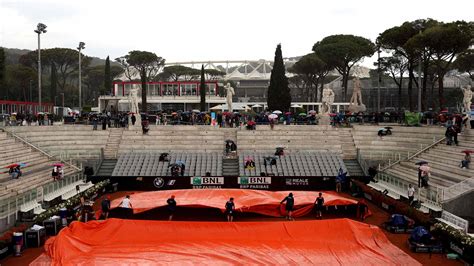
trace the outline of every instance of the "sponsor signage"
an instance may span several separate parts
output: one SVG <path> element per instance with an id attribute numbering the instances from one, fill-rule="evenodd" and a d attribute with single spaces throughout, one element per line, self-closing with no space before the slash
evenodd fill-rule
<path id="1" fill-rule="evenodd" d="M 248 177 L 242 176 L 244 177 L 238 177 L 238 183 L 240 186 L 240 188 L 247 189 L 268 189 L 271 184 L 271 177 Z"/>
<path id="2" fill-rule="evenodd" d="M 285 183 L 288 186 L 309 186 L 309 183 L 308 178 L 286 178 Z"/>
<path id="3" fill-rule="evenodd" d="M 212 188 L 221 188 L 224 184 L 224 177 L 204 177 L 194 176 L 196 177 L 191 177 L 191 185 L 195 188 L 199 189 Z"/>
<path id="4" fill-rule="evenodd" d="M 158 177 L 154 179 L 153 183 L 156 188 L 162 188 L 164 186 L 165 182 L 163 178 L 159 177 Z"/>

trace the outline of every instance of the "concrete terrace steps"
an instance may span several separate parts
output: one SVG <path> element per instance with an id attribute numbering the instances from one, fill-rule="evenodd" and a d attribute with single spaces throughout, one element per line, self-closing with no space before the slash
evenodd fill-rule
<path id="1" fill-rule="evenodd" d="M 446 166 L 436 162 L 430 162 L 429 164 L 431 168 L 430 172 L 431 174 L 431 179 L 436 178 L 452 181 L 456 183 L 464 180 L 473 176 L 471 170 L 467 169 L 462 169 L 454 167 L 446 167 Z M 417 171 L 418 166 L 413 164 L 417 161 L 410 161 L 408 162 L 401 162 L 401 166 Z"/>
<path id="2" fill-rule="evenodd" d="M 384 171 L 394 176 L 398 177 L 404 180 L 409 181 L 416 184 L 418 183 L 418 177 L 417 170 L 410 169 L 406 168 L 400 165 L 396 165 Z M 432 174 L 431 178 L 429 182 L 430 185 L 441 188 L 448 187 L 457 183 L 451 180 L 447 180 L 440 178 L 435 175 Z"/>

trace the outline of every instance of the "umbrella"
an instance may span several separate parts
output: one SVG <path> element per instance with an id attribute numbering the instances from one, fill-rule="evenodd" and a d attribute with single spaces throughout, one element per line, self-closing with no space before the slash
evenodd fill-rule
<path id="1" fill-rule="evenodd" d="M 270 114 L 268 117 L 268 118 L 273 119 L 279 118 L 278 117 L 278 115 L 276 114 Z"/>
<path id="2" fill-rule="evenodd" d="M 297 104 L 293 104 L 292 103 L 291 108 L 302 108 L 302 106 Z"/>
<path id="3" fill-rule="evenodd" d="M 228 139 L 224 141 L 226 142 L 224 143 L 234 143 L 232 140 Z"/>
<path id="4" fill-rule="evenodd" d="M 430 171 L 430 167 L 429 166 L 425 164 L 425 165 L 420 166 L 419 168 L 421 171 L 428 172 Z"/>
<path id="5" fill-rule="evenodd" d="M 175 163 L 175 164 L 180 165 L 185 165 L 185 163 L 183 161 L 179 160 L 178 159 Z"/>
<path id="6" fill-rule="evenodd" d="M 177 112 L 172 112 L 171 115 L 177 115 Z"/>
<path id="7" fill-rule="evenodd" d="M 289 112 L 286 112 L 285 115 L 291 115 L 293 113 Z"/>
<path id="8" fill-rule="evenodd" d="M 225 111 L 227 112 L 223 112 L 222 114 L 228 116 L 226 115 L 231 115 L 232 113 Z"/>
<path id="9" fill-rule="evenodd" d="M 192 111 L 192 112 L 199 113 L 201 112 L 199 111 L 201 110 L 195 109 L 193 110 Z"/>
<path id="10" fill-rule="evenodd" d="M 306 116 L 308 114 L 304 113 L 299 113 L 300 116 Z"/>
<path id="11" fill-rule="evenodd" d="M 251 107 L 254 108 L 263 107 L 263 106 L 259 104 L 256 104 Z"/>
<path id="12" fill-rule="evenodd" d="M 169 167 L 180 166 L 178 164 L 174 163 L 173 164 L 169 164 L 168 169 Z"/>
<path id="13" fill-rule="evenodd" d="M 256 124 L 256 122 L 254 121 L 249 121 L 248 120 L 247 125 L 252 126 Z"/>
<path id="14" fill-rule="evenodd" d="M 276 110 L 272 112 L 274 113 L 272 114 L 277 114 L 278 115 L 282 114 L 282 111 Z"/>
<path id="15" fill-rule="evenodd" d="M 246 158 L 245 158 L 244 162 L 254 161 L 253 160 L 253 158 L 249 157 L 248 157 Z"/>
<path id="16" fill-rule="evenodd" d="M 307 112 L 310 114 L 314 114 L 317 113 L 315 110 L 311 110 Z"/>
<path id="17" fill-rule="evenodd" d="M 470 150 L 464 150 L 461 152 L 467 154 L 474 153 L 474 151 Z"/>
<path id="18" fill-rule="evenodd" d="M 54 166 L 62 167 L 65 165 L 61 163 L 55 163 L 51 165 Z"/>
<path id="19" fill-rule="evenodd" d="M 420 161 L 419 161 L 416 163 L 414 164 L 419 165 L 424 165 L 429 163 L 427 162 L 422 160 Z"/>
<path id="20" fill-rule="evenodd" d="M 10 165 L 3 167 L 6 168 L 14 168 L 20 166 L 20 164 L 14 163 L 15 164 L 10 164 Z"/>

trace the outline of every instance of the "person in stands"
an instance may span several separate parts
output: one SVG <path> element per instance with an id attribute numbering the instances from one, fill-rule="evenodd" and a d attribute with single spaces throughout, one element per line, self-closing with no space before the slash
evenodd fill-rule
<path id="1" fill-rule="evenodd" d="M 176 206 L 177 204 L 175 200 L 175 196 L 173 194 L 167 201 L 168 206 L 167 207 L 169 215 L 169 216 L 168 220 L 171 221 L 176 210 Z"/>
<path id="2" fill-rule="evenodd" d="M 132 209 L 133 208 L 132 205 L 130 198 L 129 194 L 128 196 L 127 194 L 126 196 L 122 201 L 119 206 L 119 207 L 124 208 Z"/>
<path id="3" fill-rule="evenodd" d="M 378 173 L 377 169 L 375 168 L 377 167 L 371 166 L 368 170 L 369 178 L 368 182 L 366 184 L 370 183 L 371 181 L 375 183 L 377 183 L 377 180 L 376 182 L 375 178 Z"/>
<path id="4" fill-rule="evenodd" d="M 323 198 L 321 191 L 316 199 L 314 204 L 316 209 L 316 214 L 317 218 L 322 218 L 322 211 L 324 207 L 324 196 Z"/>
<path id="5" fill-rule="evenodd" d="M 292 214 L 294 206 L 294 198 L 292 193 L 288 193 L 290 194 L 279 203 L 282 204 L 285 202 L 286 202 L 286 204 L 285 208 L 287 213 L 286 218 L 288 220 L 294 220 L 292 216 Z"/>
<path id="6" fill-rule="evenodd" d="M 466 153 L 462 161 L 461 162 L 461 168 L 464 169 L 468 169 L 469 167 L 469 165 L 471 161 L 471 157 L 469 152 L 466 152 Z"/>
<path id="7" fill-rule="evenodd" d="M 414 200 L 415 193 L 415 189 L 412 184 L 409 184 L 409 187 L 407 193 L 408 195 L 409 205 L 412 205 Z"/>
<path id="8" fill-rule="evenodd" d="M 52 176 L 54 181 L 56 181 L 60 178 L 58 178 L 59 173 L 58 168 L 57 166 L 54 166 L 52 172 Z"/>
<path id="9" fill-rule="evenodd" d="M 104 219 L 107 219 L 109 215 L 110 207 L 110 198 L 109 196 L 105 196 L 101 203 L 101 208 Z"/>
<path id="10" fill-rule="evenodd" d="M 225 206 L 225 211 L 227 215 L 227 220 L 228 222 L 232 222 L 233 221 L 235 208 L 234 199 L 232 196 L 226 203 Z"/>

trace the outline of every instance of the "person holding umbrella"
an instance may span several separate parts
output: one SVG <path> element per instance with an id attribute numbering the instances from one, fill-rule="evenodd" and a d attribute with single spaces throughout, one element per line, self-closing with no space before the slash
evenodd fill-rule
<path id="1" fill-rule="evenodd" d="M 418 187 L 427 187 L 429 186 L 428 182 L 430 177 L 430 167 L 428 166 L 428 162 L 424 161 L 420 161 L 415 164 L 419 165 L 418 172 Z"/>

